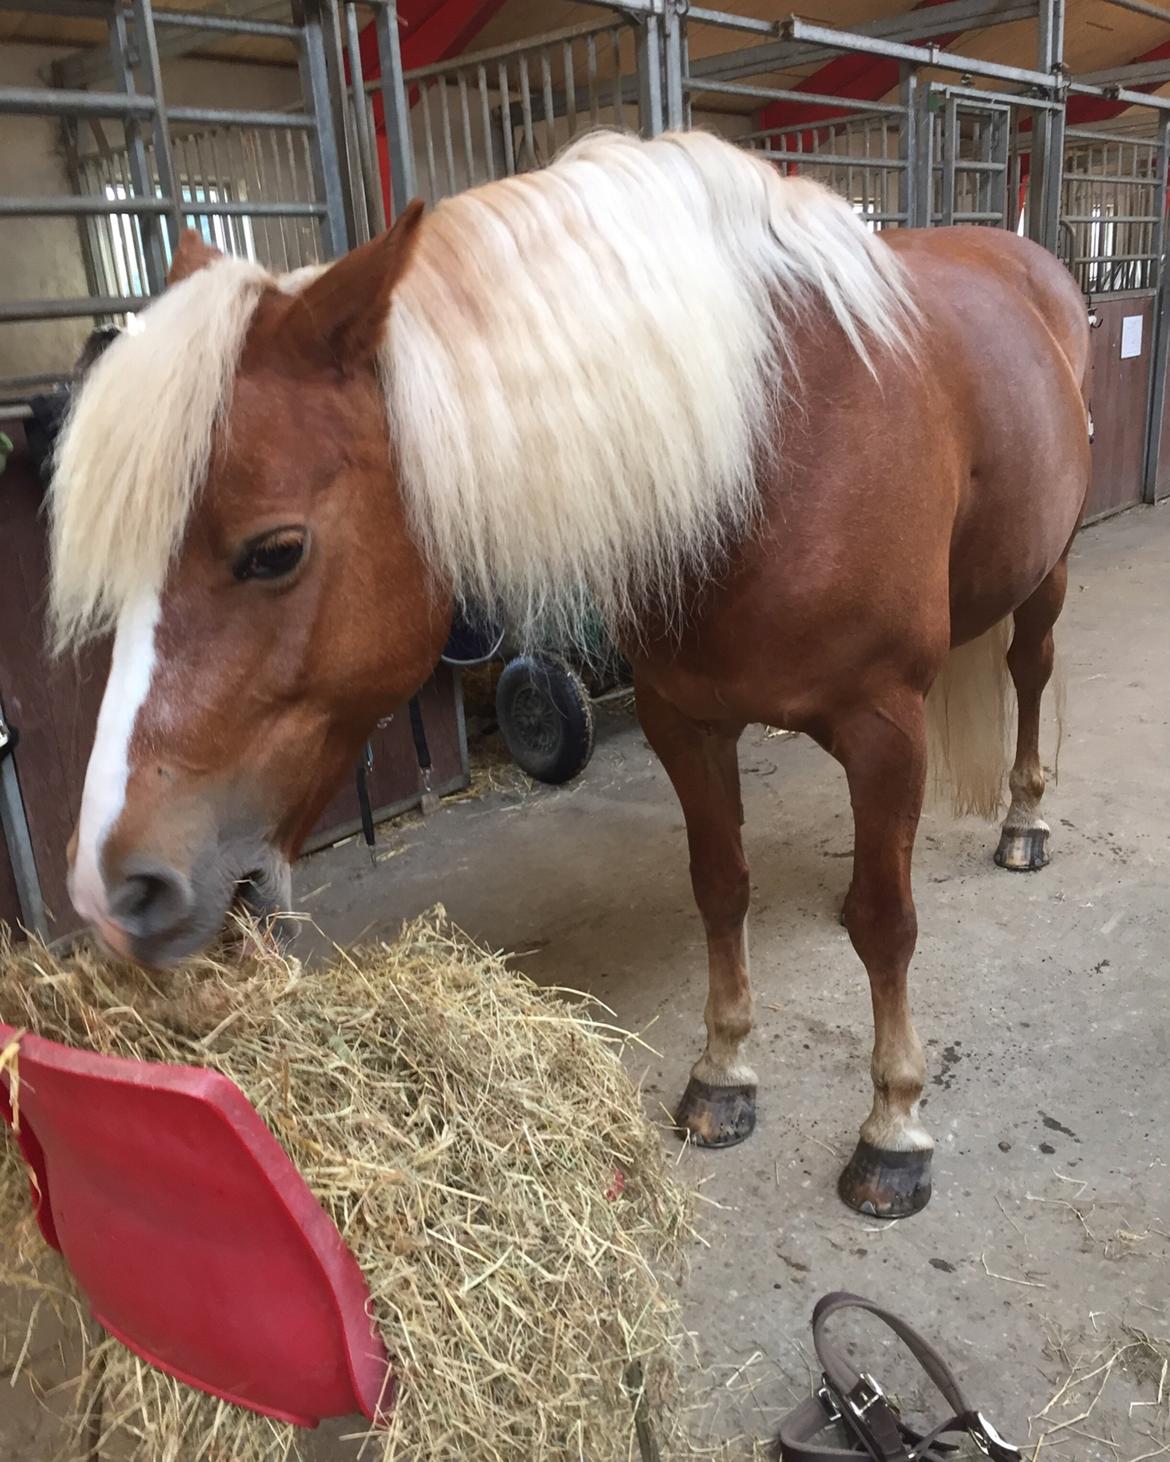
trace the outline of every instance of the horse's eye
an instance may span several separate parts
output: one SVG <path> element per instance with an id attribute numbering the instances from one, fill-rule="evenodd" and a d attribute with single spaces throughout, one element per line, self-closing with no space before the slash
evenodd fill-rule
<path id="1" fill-rule="evenodd" d="M 306 540 L 305 532 L 297 527 L 276 530 L 250 543 L 236 562 L 233 572 L 237 580 L 274 580 L 286 577 L 298 567 L 304 555 Z"/>

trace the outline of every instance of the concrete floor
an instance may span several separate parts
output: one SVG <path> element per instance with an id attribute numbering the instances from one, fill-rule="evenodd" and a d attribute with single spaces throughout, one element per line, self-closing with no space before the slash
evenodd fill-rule
<path id="1" fill-rule="evenodd" d="M 933 1204 L 915 1219 L 890 1225 L 849 1213 L 835 1196 L 835 1177 L 869 1105 L 870 1010 L 864 974 L 835 918 L 850 875 L 851 824 L 843 774 L 809 741 L 750 732 L 741 748 L 747 841 L 753 876 L 752 948 L 758 1019 L 753 1052 L 761 1083 L 759 1129 L 747 1144 L 723 1154 L 679 1149 L 681 1170 L 707 1200 L 683 1300 L 696 1343 L 696 1427 L 708 1437 L 765 1436 L 809 1384 L 808 1314 L 822 1292 L 847 1287 L 889 1304 L 938 1340 L 974 1400 L 1010 1435 L 1044 1458 L 1125 1461 L 1170 1454 L 1170 1397 L 1155 1401 L 1162 1354 L 1170 1354 L 1170 979 L 1170 512 L 1138 509 L 1087 531 L 1078 541 L 1060 636 L 1068 685 L 1068 723 L 1057 786 L 1047 798 L 1054 862 L 1043 874 L 1010 875 L 992 866 L 995 830 L 933 810 L 924 819 L 915 864 L 921 935 L 912 974 L 913 1006 L 930 1065 L 925 1116 L 936 1138 Z M 384 831 L 376 868 L 356 842 L 315 856 L 298 869 L 298 897 L 332 940 L 384 934 L 437 901 L 476 939 L 521 952 L 520 966 L 534 978 L 595 992 L 660 1054 L 633 1062 L 652 1110 L 666 1116 L 700 1047 L 705 978 L 701 928 L 691 900 L 681 814 L 665 777 L 627 711 L 605 712 L 595 760 L 576 786 L 536 790 L 507 775 L 502 788 Z M 910 1401 L 927 1399 L 909 1371 L 872 1332 L 861 1355 L 891 1390 Z M 27 1409 L 4 1454 L 29 1462 L 51 1455 Z M 1087 1377 L 1040 1419 L 1040 1412 L 1071 1374 Z M 1142 1351 L 1132 1332 L 1162 1337 L 1162 1352 Z M 317 1455 L 336 1459 L 350 1450 L 321 1437 Z"/>
<path id="2" fill-rule="evenodd" d="M 920 1217 L 890 1226 L 846 1211 L 833 1183 L 868 1108 L 871 1025 L 866 979 L 835 916 L 850 877 L 851 823 L 843 774 L 810 741 L 749 732 L 740 754 L 753 892 L 751 935 L 758 1022 L 753 1049 L 761 1083 L 759 1127 L 750 1142 L 724 1153 L 686 1151 L 680 1166 L 709 1202 L 683 1299 L 707 1376 L 695 1379 L 703 1426 L 711 1435 L 766 1434 L 808 1383 L 808 1315 L 821 1292 L 846 1287 L 887 1302 L 940 1341 L 975 1400 L 1011 1438 L 1037 1440 L 1059 1422 L 1041 1455 L 1126 1462 L 1170 1444 L 1170 1403 L 1128 1410 L 1155 1397 L 1158 1360 L 1131 1349 L 1116 1362 L 1089 1419 L 1077 1423 L 1103 1380 L 1098 1374 L 1040 1420 L 1034 1419 L 1077 1364 L 1090 1371 L 1131 1340 L 1127 1327 L 1170 1337 L 1170 603 L 1170 511 L 1140 509 L 1085 531 L 1078 542 L 1059 636 L 1069 701 L 1059 780 L 1046 801 L 1054 862 L 1039 875 L 1010 875 L 992 865 L 995 830 L 933 808 L 923 821 L 914 868 L 921 930 L 911 994 L 930 1069 L 924 1115 L 936 1139 L 933 1203 Z M 531 977 L 594 992 L 661 1054 L 634 1062 L 651 1106 L 665 1116 L 700 1048 L 705 976 L 701 928 L 690 894 L 682 817 L 666 778 L 628 712 L 604 715 L 599 748 L 583 779 L 563 790 L 517 788 L 447 805 L 429 821 L 398 825 L 379 850 L 397 853 L 373 869 L 359 844 L 329 850 L 301 865 L 298 889 L 324 932 L 341 942 L 385 933 L 438 900 L 473 937 L 517 952 Z M 871 1367 L 907 1396 L 912 1373 L 868 1343 Z"/>

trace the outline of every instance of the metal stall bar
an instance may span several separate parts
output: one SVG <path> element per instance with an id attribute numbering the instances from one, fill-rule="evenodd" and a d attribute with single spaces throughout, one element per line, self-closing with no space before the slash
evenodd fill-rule
<path id="1" fill-rule="evenodd" d="M 1010 66 L 958 54 L 941 48 L 935 44 L 906 44 L 884 40 L 863 34 L 836 30 L 794 17 L 783 23 L 783 34 L 787 40 L 815 42 L 831 50 L 859 51 L 868 54 L 882 55 L 902 61 L 1043 88 L 1047 90 L 1054 86 L 1055 78 L 1050 74 L 1033 69 Z"/>
<path id="2" fill-rule="evenodd" d="M 351 244 L 346 195 L 341 172 L 340 142 L 333 124 L 333 108 L 323 30 L 322 0 L 294 0 L 302 34 L 300 57 L 303 93 L 312 107 L 312 116 L 254 113 L 244 114 L 222 113 L 210 118 L 204 113 L 188 118 L 195 121 L 236 122 L 246 125 L 305 126 L 310 146 L 309 151 L 317 195 L 325 204 L 326 255 L 343 254 Z"/>
<path id="3" fill-rule="evenodd" d="M 43 939 L 48 935 L 47 921 L 32 841 L 20 787 L 11 734 L 0 704 L 0 828 L 9 856 L 21 910 L 22 921 L 28 931 Z"/>
<path id="4" fill-rule="evenodd" d="M 930 198 L 928 174 L 926 192 L 922 191 L 917 164 L 920 141 L 921 107 L 917 69 L 901 62 L 899 98 L 905 116 L 899 134 L 899 160 L 901 164 L 899 195 L 899 208 L 909 227 L 920 226 L 924 208 L 929 222 Z M 927 135 L 929 138 L 929 119 L 927 119 Z"/>
<path id="5" fill-rule="evenodd" d="M 1029 190 L 1028 223 L 1030 236 L 1054 253 L 1058 252 L 1064 147 L 1065 110 L 1062 105 L 1058 110 L 1042 111 L 1035 116 Z M 1042 0 L 1039 13 L 1037 67 L 1048 74 L 1057 94 L 1063 102 L 1064 0 Z"/>
<path id="6" fill-rule="evenodd" d="M 172 166 L 169 126 L 166 110 L 151 0 L 132 0 L 139 63 L 145 73 L 146 89 L 156 104 L 151 116 L 154 168 L 162 195 L 173 202 L 167 217 L 172 249 L 177 244 L 181 221 L 178 190 Z M 149 189 L 149 174 L 146 180 Z"/>
<path id="7" fill-rule="evenodd" d="M 665 123 L 663 97 L 663 61 L 661 28 L 658 17 L 648 17 L 640 23 L 637 33 L 637 68 L 640 86 L 639 99 L 639 129 L 643 137 L 656 136 L 663 131 Z"/>
<path id="8" fill-rule="evenodd" d="M 262 38 L 283 39 L 298 45 L 301 33 L 292 23 L 228 16 L 219 16 L 201 12 L 184 12 L 168 10 L 157 10 L 154 15 L 155 28 L 193 29 L 203 35 L 212 36 L 220 34 Z"/>
<path id="9" fill-rule="evenodd" d="M 684 51 L 684 31 L 682 17 L 684 0 L 667 0 L 663 21 L 664 75 L 665 96 L 664 101 L 666 126 L 671 129 L 681 129 L 686 123 L 686 109 L 683 88 L 683 78 L 686 67 Z M 571 91 L 571 81 L 566 84 Z"/>
<path id="10" fill-rule="evenodd" d="M 345 76 L 339 6 L 340 0 L 321 0 L 321 37 L 328 78 L 327 97 L 312 95 L 312 110 L 318 117 L 327 105 L 338 152 L 338 164 L 343 174 L 342 198 L 346 224 L 347 244 L 352 247 L 366 240 L 366 222 L 363 184 L 356 154 L 356 146 L 346 101 Z"/>
<path id="11" fill-rule="evenodd" d="M 942 192 L 939 222 L 944 226 L 960 223 L 993 223 L 1008 227 L 1006 208 L 1006 179 L 1008 168 L 1008 131 L 1010 124 L 1010 107 L 998 101 L 991 103 L 970 101 L 952 88 L 941 88 L 945 103 L 942 134 Z M 965 158 L 961 155 L 963 114 L 974 120 L 976 146 L 981 146 L 985 140 L 978 127 L 985 120 L 992 134 L 986 140 L 988 149 L 994 156 Z M 975 206 L 961 206 L 958 197 L 960 174 L 975 180 Z"/>
<path id="12" fill-rule="evenodd" d="M 724 94 L 769 100 L 776 100 L 836 106 L 847 105 L 855 109 L 851 115 L 859 117 L 870 114 L 902 115 L 904 109 L 901 103 L 877 101 L 860 101 L 854 98 L 781 88 L 767 87 L 737 82 L 697 80 L 688 79 L 683 84 L 684 90 L 693 93 Z M 825 123 L 804 122 L 787 129 L 772 129 L 809 131 Z M 830 120 L 836 125 L 848 118 L 836 117 Z M 749 135 L 766 135 L 762 132 Z"/>
<path id="13" fill-rule="evenodd" d="M 569 26 L 514 44 L 502 45 L 404 72 L 404 87 L 458 87 L 462 76 L 467 84 L 490 66 L 499 77 L 499 124 L 502 135 L 520 129 L 520 143 L 503 136 L 504 151 L 513 146 L 514 160 L 506 163 L 503 175 L 510 175 L 530 157 L 536 159 L 537 94 L 542 137 L 552 138 L 550 119 L 568 118 L 570 139 L 584 125 L 599 123 L 602 108 L 612 107 L 616 125 L 624 125 L 626 106 L 638 107 L 643 135 L 652 135 L 668 124 L 669 84 L 663 82 L 673 63 L 681 83 L 681 27 L 675 14 L 677 47 L 673 60 L 664 50 L 661 16 L 649 5 L 624 4 L 606 7 L 646 15 L 645 30 L 635 30 L 638 64 L 634 72 L 622 76 L 619 62 L 622 27 L 612 23 Z M 577 85 L 574 47 L 580 43 L 584 50 L 584 83 Z M 553 70 L 560 59 L 564 76 L 560 87 L 553 86 Z M 675 93 L 674 113 L 677 121 L 682 109 L 681 84 Z M 510 70 L 515 84 L 504 84 Z"/>
<path id="14" fill-rule="evenodd" d="M 391 212 L 397 218 L 417 191 L 408 102 L 403 74 L 396 5 L 395 0 L 389 0 L 377 8 L 375 16 L 375 30 L 379 52 L 381 76 L 377 84 L 382 94 L 390 160 Z"/>
<path id="15" fill-rule="evenodd" d="M 144 297 L 126 295 L 67 299 L 0 302 L 0 323 L 30 322 L 115 315 L 135 312 L 143 307 Z"/>
<path id="16" fill-rule="evenodd" d="M 781 22 L 733 14 L 704 7 L 689 5 L 684 12 L 688 18 L 697 23 L 706 23 L 717 27 L 733 29 L 745 32 L 775 36 L 779 34 Z"/>
<path id="17" fill-rule="evenodd" d="M 870 39 L 921 41 L 932 37 L 1036 17 L 1038 0 L 946 0 L 925 10 L 918 9 L 857 25 L 852 34 Z M 813 65 L 829 60 L 842 48 L 831 43 L 793 45 L 789 39 L 783 39 L 697 60 L 688 67 L 691 77 L 729 78 L 776 70 L 782 67 Z M 692 7 L 687 13 L 694 19 L 695 11 Z"/>
<path id="18" fill-rule="evenodd" d="M 136 5 L 134 18 L 139 48 L 146 71 L 146 90 L 156 102 L 151 119 L 154 150 L 158 157 L 158 187 L 168 204 L 166 215 L 169 238 L 164 238 L 159 220 L 151 218 L 140 236 L 144 258 L 146 282 L 150 293 L 159 293 L 164 288 L 170 251 L 177 242 L 181 223 L 174 177 L 169 165 L 169 134 L 163 109 L 156 57 L 152 68 L 151 56 L 143 51 L 142 27 L 151 28 L 149 0 L 145 0 L 145 11 Z M 129 116 L 124 122 L 127 161 L 135 197 L 150 198 L 155 194 L 154 173 L 149 163 L 140 123 Z M 116 6 L 110 18 L 108 30 L 109 53 L 115 77 L 124 92 L 133 96 L 137 90 L 130 61 L 130 45 L 125 12 Z"/>
<path id="19" fill-rule="evenodd" d="M 156 109 L 154 98 L 149 96 L 128 96 L 119 92 L 92 92 L 50 88 L 33 88 L 0 86 L 0 114 L 50 117 L 151 117 Z"/>
<path id="20" fill-rule="evenodd" d="M 0 217 L 102 216 L 124 214 L 142 215 L 167 213 L 171 206 L 170 201 L 165 199 L 77 197 L 73 194 L 61 197 L 41 196 L 0 197 Z"/>

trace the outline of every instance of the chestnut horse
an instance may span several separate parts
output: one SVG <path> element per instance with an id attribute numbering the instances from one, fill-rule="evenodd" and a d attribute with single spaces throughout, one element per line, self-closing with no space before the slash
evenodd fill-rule
<path id="1" fill-rule="evenodd" d="M 271 911 L 289 906 L 289 862 L 376 720 L 409 697 L 432 672 L 459 602 L 506 615 L 519 638 L 572 637 L 591 608 L 601 613 L 634 666 L 639 717 L 681 800 L 709 959 L 708 1039 L 677 1114 L 696 1142 L 728 1146 L 752 1132 L 757 1078 L 743 1051 L 752 1023 L 745 926 L 750 884 L 742 847 L 736 741 L 752 721 L 807 733 L 844 765 L 855 817 L 854 873 L 842 916 L 870 979 L 875 1028 L 872 1107 L 839 1191 L 865 1213 L 910 1214 L 929 1199 L 932 1142 L 917 1113 L 925 1066 L 906 997 L 916 933 L 910 862 L 926 783 L 928 696 L 965 807 L 997 808 L 1007 764 L 1002 718 L 1009 672 L 1018 696 L 1018 736 L 999 862 L 1021 870 L 1047 862 L 1038 727 L 1071 544 L 1088 487 L 1087 312 L 1070 276 L 1041 248 L 990 228 L 868 233 L 843 200 L 704 133 L 677 133 L 648 142 L 605 132 L 579 141 L 549 168 L 405 211 L 393 231 L 325 268 L 279 279 L 184 236 L 167 291 L 91 371 L 61 443 L 52 498 L 54 611 L 60 647 L 115 628 L 112 666 L 88 769 L 70 878 L 75 905 L 116 952 L 164 966 L 210 941 L 240 890 Z"/>

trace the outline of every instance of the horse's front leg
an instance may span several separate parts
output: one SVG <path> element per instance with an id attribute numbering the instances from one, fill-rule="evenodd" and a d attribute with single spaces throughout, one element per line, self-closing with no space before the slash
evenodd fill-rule
<path id="1" fill-rule="evenodd" d="M 695 1066 L 675 1118 L 699 1145 L 718 1147 L 732 1146 L 748 1137 L 755 1126 L 757 1077 L 743 1057 L 743 1044 L 753 1025 L 745 924 L 749 901 L 749 874 L 742 847 L 737 745 L 742 726 L 710 728 L 686 718 L 648 685 L 637 684 L 637 711 L 647 738 L 664 765 L 679 798 L 685 818 L 694 895 L 706 929 L 709 963 L 709 992 L 705 1015 L 708 1036 L 706 1049 Z"/>
<path id="2" fill-rule="evenodd" d="M 916 943 L 917 923 L 911 888 L 911 858 L 923 797 L 926 761 L 923 699 L 911 690 L 895 690 L 874 705 L 851 713 L 833 726 L 827 744 L 846 769 L 855 821 L 854 876 L 844 910 L 844 920 L 854 947 L 869 975 L 875 1027 L 872 1067 L 874 1101 L 855 1152 L 840 1178 L 839 1191 L 846 1204 L 862 1212 L 884 1217 L 902 1217 L 920 1210 L 930 1200 L 932 1140 L 919 1119 L 918 1109 L 925 1073 L 922 1049 L 911 1020 L 907 994 L 907 970 Z"/>

